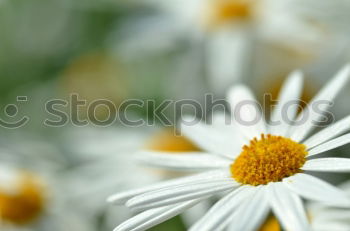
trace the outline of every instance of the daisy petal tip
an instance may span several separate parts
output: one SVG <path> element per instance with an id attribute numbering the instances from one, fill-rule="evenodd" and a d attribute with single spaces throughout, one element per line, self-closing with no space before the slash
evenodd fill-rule
<path id="1" fill-rule="evenodd" d="M 110 203 L 111 204 L 115 203 L 115 200 L 113 196 L 110 196 L 105 199 L 106 203 Z"/>
<path id="2" fill-rule="evenodd" d="M 113 200 L 109 197 L 105 199 L 105 202 L 108 203 L 113 203 Z"/>
<path id="3" fill-rule="evenodd" d="M 348 81 L 350 77 L 350 63 L 349 63 L 345 65 L 339 72 L 338 76 L 344 76 L 344 79 L 345 77 Z"/>
<path id="4" fill-rule="evenodd" d="M 302 70 L 298 69 L 296 70 L 294 70 L 291 74 L 290 76 L 296 78 L 303 78 L 304 74 L 303 74 Z"/>
<path id="5" fill-rule="evenodd" d="M 124 226 L 121 225 L 117 226 L 117 227 L 112 230 L 114 231 L 126 231 L 128 230 L 122 227 Z"/>
<path id="6" fill-rule="evenodd" d="M 344 72 L 345 71 L 350 74 L 350 63 L 348 63 L 344 66 L 343 70 L 344 68 Z"/>
<path id="7" fill-rule="evenodd" d="M 186 127 L 189 126 L 185 123 L 188 122 L 198 121 L 198 118 L 196 116 L 192 115 L 183 115 L 180 120 L 179 123 L 180 121 L 180 125 L 181 129 L 182 127 Z"/>
<path id="8" fill-rule="evenodd" d="M 302 86 L 303 81 L 304 77 L 304 73 L 301 70 L 297 69 L 290 73 L 290 74 L 286 80 L 287 85 L 292 86 Z"/>
<path id="9" fill-rule="evenodd" d="M 250 91 L 249 90 L 248 86 L 247 86 L 243 84 L 236 84 L 234 85 L 229 88 L 228 95 L 232 97 L 233 96 L 234 96 L 239 93 L 244 92 Z"/>
<path id="10" fill-rule="evenodd" d="M 130 200 L 126 202 L 125 205 L 126 207 L 131 208 L 136 205 L 135 204 L 132 200 L 130 202 Z"/>
<path id="11" fill-rule="evenodd" d="M 122 205 L 123 203 L 121 196 L 118 194 L 114 194 L 116 195 L 112 195 L 106 198 L 106 203 L 117 205 Z"/>
<path id="12" fill-rule="evenodd" d="M 134 198 L 132 198 L 128 200 L 125 204 L 126 207 L 130 209 L 134 212 L 141 212 L 140 207 L 143 207 L 141 206 L 145 204 L 142 203 L 142 198 L 140 201 L 140 198 L 136 197 Z"/>

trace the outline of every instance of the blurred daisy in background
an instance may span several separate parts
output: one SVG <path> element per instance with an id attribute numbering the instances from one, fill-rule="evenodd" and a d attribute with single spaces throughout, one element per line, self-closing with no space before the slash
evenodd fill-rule
<path id="1" fill-rule="evenodd" d="M 92 122 L 104 121 L 113 118 L 117 109 L 124 100 L 127 99 L 132 92 L 131 85 L 123 65 L 115 58 L 101 51 L 95 51 L 95 52 L 84 54 L 72 60 L 61 74 L 60 87 L 60 94 L 68 98 L 76 97 L 80 102 L 75 105 L 71 105 L 76 107 L 76 111 L 73 111 L 76 117 L 75 121 L 80 121 L 84 120 L 86 125 L 88 119 L 92 118 Z M 80 126 L 83 124 L 77 124 Z"/>
<path id="2" fill-rule="evenodd" d="M 209 88 L 219 93 L 224 92 L 231 83 L 257 77 L 262 78 L 271 78 L 285 74 L 296 68 L 306 67 L 322 57 L 332 60 L 332 54 L 343 48 L 337 41 L 339 31 L 344 28 L 335 24 L 333 19 L 334 11 L 349 9 L 349 5 L 340 0 L 335 2 L 322 2 L 319 7 L 315 8 L 316 1 L 304 1 L 290 0 L 286 1 L 270 0 L 257 1 L 251 0 L 193 0 L 189 1 L 175 0 L 170 1 L 144 0 L 152 7 L 158 11 L 125 20 L 125 30 L 120 29 L 115 37 L 124 38 L 116 44 L 120 53 L 129 56 L 134 55 L 140 57 L 154 53 L 174 51 L 174 47 L 186 47 L 187 62 L 191 62 L 192 71 L 182 71 L 178 78 L 199 78 L 195 75 L 207 75 Z"/>
<path id="3" fill-rule="evenodd" d="M 267 124 L 256 108 L 242 107 L 237 115 L 235 110 L 238 104 L 247 100 L 256 102 L 251 91 L 243 85 L 234 86 L 229 92 L 228 97 L 236 121 L 235 126 L 230 125 L 220 131 L 214 127 L 199 123 L 191 126 L 184 124 L 181 128 L 183 133 L 206 152 L 192 152 L 186 155 L 175 155 L 168 153 L 160 154 L 153 151 L 145 151 L 139 155 L 140 160 L 152 166 L 163 167 L 176 170 L 199 171 L 205 171 L 198 174 L 112 195 L 108 200 L 113 203 L 123 204 L 135 211 L 142 212 L 118 226 L 115 230 L 145 230 L 170 218 L 179 214 L 207 198 L 219 193 L 227 194 L 212 207 L 190 230 L 223 230 L 228 227 L 232 230 L 254 230 L 260 227 L 266 218 L 270 208 L 286 230 L 307 230 L 311 229 L 301 198 L 318 201 L 328 205 L 350 208 L 350 198 L 341 190 L 309 174 L 309 172 L 350 172 L 350 161 L 346 158 L 323 158 L 313 159 L 314 156 L 349 143 L 349 134 L 341 135 L 349 130 L 349 118 L 347 117 L 312 135 L 308 136 L 323 115 L 311 109 L 313 103 L 323 100 L 333 101 L 339 92 L 349 80 L 350 69 L 349 65 L 338 73 L 312 100 L 309 106 L 297 116 L 298 104 L 288 111 L 288 117 L 298 121 L 306 115 L 309 115 L 303 124 L 289 125 L 283 118 L 283 106 L 291 100 L 297 100 L 300 96 L 302 85 L 302 75 L 299 71 L 292 73 L 283 87 L 279 99 L 279 103 L 272 114 L 271 121 L 280 121 L 279 125 Z M 258 116 L 259 121 L 248 125 L 240 122 L 237 116 L 243 117 L 247 121 L 251 121 Z M 326 112 L 330 105 L 323 105 L 320 109 L 322 113 Z"/>
<path id="4" fill-rule="evenodd" d="M 65 162 L 59 159 L 64 156 L 58 154 L 56 149 L 48 144 L 42 141 L 37 142 L 32 138 L 25 140 L 23 134 L 16 138 L 17 145 L 7 141 L 7 145 L 2 147 L 0 155 L 1 164 L 0 167 L 0 229 L 10 231 L 39 231 L 52 230 L 56 231 L 67 230 L 78 230 L 85 231 L 94 230 L 92 225 L 89 220 L 79 214 L 77 210 L 68 203 L 69 194 L 65 193 L 66 183 L 62 181 L 61 172 L 63 170 Z M 3 138 L 2 142 L 9 139 Z"/>
<path id="5" fill-rule="evenodd" d="M 342 231 L 346 231 L 350 229 L 350 213 L 349 209 L 344 209 L 327 206 L 317 203 L 313 203 L 308 206 L 308 211 L 310 215 L 310 218 L 312 226 L 315 231 L 324 231 L 333 230 Z M 348 181 L 339 186 L 341 189 L 347 193 L 348 197 L 350 197 L 350 182 Z"/>
<path id="6" fill-rule="evenodd" d="M 310 223 L 311 223 L 312 230 L 317 231 L 327 231 L 331 230 L 342 231 L 348 231 L 350 228 L 350 216 L 349 209 L 340 208 L 327 206 L 316 202 L 307 204 L 306 209 Z M 265 222 L 260 228 L 260 231 L 281 231 L 282 229 L 278 221 L 275 217 L 271 216 Z M 346 182 L 339 186 L 342 190 L 346 192 L 349 198 L 350 196 L 350 182 Z"/>
<path id="7" fill-rule="evenodd" d="M 25 172 L 17 171 L 15 169 L 5 166 L 0 166 L 1 189 L 0 204 L 1 218 L 2 224 L 11 224 L 20 226 L 26 224 L 30 223 L 42 214 L 44 210 L 44 205 L 46 198 L 45 194 L 45 190 L 38 179 L 31 174 Z"/>
<path id="8" fill-rule="evenodd" d="M 0 224 L 1 230 L 22 231 L 38 231 L 53 230 L 57 231 L 66 230 L 79 230 L 83 231 L 94 230 L 90 222 L 76 212 L 74 208 L 68 205 L 64 193 L 64 183 L 60 182 L 55 178 L 44 173 L 27 170 L 13 166 L 0 165 Z"/>
<path id="9" fill-rule="evenodd" d="M 122 207 L 111 207 L 106 205 L 104 200 L 116 190 L 125 190 L 132 189 L 143 186 L 178 175 L 178 173 L 171 171 L 160 171 L 139 166 L 135 159 L 135 153 L 142 148 L 159 152 L 164 151 L 181 155 L 186 155 L 188 151 L 199 150 L 194 144 L 182 136 L 176 136 L 174 129 L 148 128 L 125 128 L 121 127 L 109 128 L 101 128 L 85 127 L 87 128 L 74 129 L 65 136 L 65 146 L 73 158 L 72 162 L 75 166 L 72 170 L 67 172 L 68 190 L 72 200 L 70 203 L 75 205 L 74 207 L 81 209 L 81 213 L 85 216 L 95 220 L 95 224 L 99 222 L 96 218 L 103 216 L 103 220 L 99 230 L 110 230 L 114 228 L 116 222 L 121 222 L 126 219 L 132 217 L 133 213 Z M 189 226 L 207 211 L 209 203 L 203 202 L 182 216 L 184 224 Z M 90 198 L 86 202 L 85 198 Z"/>

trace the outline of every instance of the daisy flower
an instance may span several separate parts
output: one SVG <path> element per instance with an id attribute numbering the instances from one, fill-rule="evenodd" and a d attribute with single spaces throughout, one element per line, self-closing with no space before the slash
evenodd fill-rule
<path id="1" fill-rule="evenodd" d="M 315 231 L 325 231 L 330 230 L 345 231 L 350 230 L 350 214 L 349 210 L 327 206 L 317 203 L 313 203 L 309 205 L 307 211 L 309 212 L 312 226 Z M 338 186 L 347 193 L 347 194 L 350 199 L 350 183 L 349 181 Z"/>
<path id="2" fill-rule="evenodd" d="M 334 51 L 336 32 L 332 23 L 334 14 L 328 13 L 341 9 L 349 9 L 347 5 L 336 1 L 320 4 L 321 6 L 314 7 L 320 1 L 276 0 L 180 0 L 144 0 L 160 12 L 147 17 L 132 19 L 126 22 L 126 29 L 120 28 L 115 36 L 118 41 L 116 46 L 118 51 L 126 57 L 139 58 L 143 54 L 158 53 L 175 49 L 186 41 L 189 47 L 181 59 L 191 59 L 191 69 L 205 69 L 210 87 L 217 92 L 227 91 L 227 86 L 235 81 L 255 76 L 256 68 L 252 74 L 251 66 L 257 62 L 262 69 L 268 64 L 280 71 L 280 66 L 290 66 L 292 62 L 295 67 L 304 66 L 321 57 L 325 51 L 328 55 Z M 271 50 L 283 54 L 285 62 L 281 64 L 281 60 L 268 62 L 266 57 L 272 55 Z M 287 59 L 292 59 L 291 63 Z"/>
<path id="3" fill-rule="evenodd" d="M 77 208 L 81 209 L 81 214 L 94 220 L 103 214 L 106 220 L 102 225 L 104 229 L 109 230 L 114 227 L 116 222 L 120 222 L 133 216 L 134 214 L 122 208 L 116 209 L 105 204 L 105 198 L 111 194 L 117 189 L 124 190 L 140 187 L 179 175 L 176 171 L 163 171 L 142 167 L 134 162 L 134 157 L 138 150 L 143 148 L 151 151 L 172 153 L 182 155 L 199 149 L 193 143 L 181 136 L 174 136 L 173 129 L 155 128 L 142 128 L 135 131 L 131 129 L 122 127 L 108 128 L 100 128 L 86 127 L 84 128 L 74 129 L 66 133 L 64 143 L 66 148 L 66 152 L 70 153 L 75 167 L 71 171 L 67 172 L 67 177 L 68 187 L 65 189 L 70 193 L 71 203 Z M 188 226 L 193 224 L 210 207 L 206 201 L 188 211 L 182 217 L 184 224 Z M 96 183 L 91 184 L 92 181 Z"/>
<path id="4" fill-rule="evenodd" d="M 22 225 L 30 222 L 37 218 L 44 209 L 45 198 L 44 193 L 44 189 L 39 180 L 31 174 L 23 172 L 17 171 L 15 169 L 4 166 L 0 166 L 0 181 L 1 185 L 0 200 L 0 205 L 1 223 L 12 223 Z"/>
<path id="5" fill-rule="evenodd" d="M 53 147 L 45 143 L 37 142 L 21 139 L 20 140 L 18 135 L 16 140 L 21 141 L 14 147 L 10 148 L 9 141 L 6 147 L 2 147 L 0 154 L 1 165 L 0 166 L 0 229 L 6 231 L 40 231 L 51 230 L 55 231 L 72 230 L 85 231 L 94 230 L 89 220 L 79 214 L 78 211 L 67 203 L 69 195 L 64 192 L 66 185 L 60 178 L 58 162 L 52 163 L 48 157 L 53 153 L 57 154 Z M 40 151 L 46 150 L 46 158 Z"/>
<path id="6" fill-rule="evenodd" d="M 349 79 L 350 66 L 346 66 L 317 94 L 306 108 L 298 115 L 298 104 L 287 109 L 288 118 L 295 118 L 295 122 L 304 119 L 303 123 L 296 122 L 292 125 L 283 120 L 284 106 L 291 100 L 298 99 L 302 86 L 302 74 L 298 71 L 291 73 L 281 91 L 278 104 L 272 113 L 270 123 L 266 123 L 259 111 L 251 107 L 239 107 L 242 102 L 256 102 L 251 91 L 247 87 L 240 85 L 232 87 L 228 93 L 228 98 L 234 118 L 234 124 L 225 125 L 223 123 L 211 126 L 199 122 L 194 125 L 183 124 L 181 128 L 183 133 L 203 150 L 203 152 L 193 152 L 186 155 L 171 155 L 167 152 L 160 156 L 158 152 L 146 151 L 138 157 L 144 162 L 150 165 L 174 170 L 201 171 L 197 174 L 167 181 L 139 189 L 118 193 L 109 197 L 107 201 L 117 204 L 124 204 L 133 210 L 141 213 L 119 225 L 114 231 L 131 230 L 145 230 L 183 212 L 189 208 L 210 197 L 218 194 L 223 196 L 206 214 L 190 228 L 191 231 L 202 230 L 223 230 L 228 227 L 232 230 L 256 230 L 263 222 L 271 210 L 286 230 L 298 231 L 311 229 L 301 198 L 318 201 L 333 206 L 350 207 L 350 200 L 343 191 L 311 175 L 312 171 L 331 172 L 350 172 L 350 158 L 312 158 L 317 155 L 343 145 L 350 141 L 349 134 L 343 135 L 350 127 L 350 118 L 347 117 L 325 128 L 311 136 L 309 135 L 323 114 L 313 110 L 313 105 L 320 101 L 333 101 L 339 92 Z M 246 121 L 252 121 L 257 117 L 261 119 L 249 125 L 238 120 L 237 112 Z M 329 105 L 322 104 L 319 111 L 326 112 Z M 272 125 L 271 121 L 280 121 L 278 125 Z"/>
<path id="7" fill-rule="evenodd" d="M 333 207 L 322 204 L 315 202 L 310 203 L 306 206 L 306 210 L 312 227 L 312 230 L 317 231 L 327 231 L 331 230 L 342 231 L 346 231 L 350 230 L 350 214 L 348 209 L 340 208 Z M 260 228 L 260 231 L 281 231 L 282 229 L 276 218 L 271 215 Z M 346 182 L 338 187 L 346 192 L 350 198 L 350 182 Z"/>
<path id="8" fill-rule="evenodd" d="M 61 192 L 58 187 L 64 187 L 64 184 L 59 184 L 57 180 L 50 179 L 47 174 L 16 167 L 17 166 L 1 164 L 0 169 L 0 229 L 6 231 L 36 231 L 53 230 L 57 231 L 70 230 L 77 230 L 86 231 L 93 230 L 90 222 L 81 216 L 71 208 L 67 206 L 64 201 L 65 196 L 60 196 Z"/>

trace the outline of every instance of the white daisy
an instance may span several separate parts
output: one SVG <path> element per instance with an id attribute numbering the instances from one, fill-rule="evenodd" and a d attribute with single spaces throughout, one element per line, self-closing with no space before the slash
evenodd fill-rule
<path id="1" fill-rule="evenodd" d="M 312 226 L 315 231 L 326 231 L 331 230 L 342 231 L 346 231 L 350 230 L 350 213 L 349 209 L 345 210 L 346 209 L 332 207 L 323 205 L 318 203 L 312 203 L 307 210 L 309 213 Z M 339 186 L 339 187 L 346 192 L 350 199 L 350 182 L 347 182 Z"/>
<path id="2" fill-rule="evenodd" d="M 308 115 L 307 120 L 301 125 L 290 125 L 282 119 L 283 107 L 288 101 L 298 99 L 302 86 L 302 74 L 298 72 L 293 72 L 284 85 L 280 95 L 279 102 L 271 116 L 271 121 L 281 121 L 280 125 L 270 126 L 262 120 L 249 126 L 238 123 L 231 125 L 210 126 L 200 123 L 190 126 L 182 125 L 182 132 L 200 147 L 205 152 L 196 152 L 186 155 L 160 155 L 154 152 L 146 151 L 139 157 L 142 161 L 154 166 L 164 167 L 170 169 L 190 171 L 204 171 L 198 174 L 168 181 L 143 188 L 119 193 L 111 196 L 107 201 L 118 204 L 124 204 L 133 210 L 141 213 L 119 225 L 114 231 L 129 230 L 145 230 L 170 218 L 180 213 L 213 195 L 227 193 L 189 230 L 222 230 L 229 226 L 230 230 L 256 230 L 262 223 L 271 209 L 285 229 L 298 231 L 311 229 L 301 198 L 319 201 L 326 204 L 342 207 L 350 207 L 350 200 L 343 191 L 309 174 L 309 171 L 334 172 L 350 172 L 350 160 L 345 158 L 310 158 L 316 155 L 343 145 L 350 141 L 349 134 L 339 136 L 350 129 L 350 118 L 347 117 L 311 136 L 308 136 L 322 115 L 315 112 L 312 108 L 313 103 L 323 100 L 333 101 L 341 89 L 349 79 L 350 66 L 347 66 L 336 75 L 314 98 L 306 109 L 297 116 L 298 106 L 288 109 L 288 118 L 294 118 L 298 121 Z M 234 86 L 229 92 L 228 97 L 233 112 L 237 109 L 237 105 L 245 100 L 252 100 L 256 102 L 251 91 L 244 86 Z M 242 117 L 248 121 L 252 121 L 258 111 L 249 107 L 242 107 L 239 112 Z M 329 107 L 324 105 L 319 108 L 324 113 Z"/>
<path id="3" fill-rule="evenodd" d="M 50 160 L 50 154 L 56 153 L 56 150 L 48 144 L 39 142 L 29 142 L 33 139 L 27 140 L 23 139 L 23 136 L 17 136 L 15 147 L 11 147 L 12 142 L 7 142 L 7 146 L 3 145 L 0 154 L 1 165 L 0 166 L 0 229 L 6 231 L 40 231 L 51 230 L 55 231 L 72 230 L 85 231 L 94 230 L 89 220 L 79 214 L 77 210 L 68 203 L 69 195 L 65 191 L 66 185 L 60 177 L 59 162 L 56 162 L 60 157 Z M 2 142 L 7 139 L 3 137 Z"/>
<path id="4" fill-rule="evenodd" d="M 65 146 L 73 158 L 73 162 L 75 166 L 71 171 L 67 172 L 68 191 L 72 199 L 71 204 L 80 209 L 83 215 L 94 220 L 102 214 L 105 216 L 105 221 L 102 225 L 107 231 L 114 227 L 116 222 L 120 222 L 133 216 L 133 213 L 126 211 L 122 208 L 117 209 L 108 207 L 104 202 L 106 197 L 111 194 L 117 189 L 124 190 L 140 187 L 166 179 L 173 177 L 176 173 L 172 171 L 156 171 L 152 169 L 141 167 L 134 162 L 135 153 L 142 148 L 149 150 L 161 152 L 162 151 L 183 155 L 192 150 L 198 150 L 192 143 L 182 137 L 174 136 L 172 129 L 165 129 L 141 128 L 136 131 L 129 129 L 120 127 L 112 128 L 99 128 L 88 127 L 84 128 L 76 129 L 66 133 L 64 142 Z M 209 208 L 206 201 L 187 212 L 183 217 L 184 223 L 188 226 L 193 224 Z M 92 181 L 96 183 L 91 184 Z"/>
<path id="5" fill-rule="evenodd" d="M 120 39 L 116 43 L 118 50 L 127 57 L 134 55 L 137 59 L 144 54 L 157 53 L 172 50 L 184 41 L 188 41 L 190 48 L 186 50 L 188 54 L 183 59 L 192 59 L 190 67 L 202 69 L 204 64 L 209 77 L 210 87 L 218 92 L 227 91 L 227 86 L 235 81 L 254 76 L 256 72 L 256 68 L 252 72 L 251 65 L 258 66 L 263 69 L 268 64 L 275 67 L 267 69 L 278 73 L 283 66 L 304 66 L 314 60 L 320 58 L 322 53 L 327 52 L 327 58 L 335 50 L 334 46 L 338 44 L 332 40 L 337 37 L 334 28 L 334 10 L 345 12 L 350 6 L 339 0 L 321 4 L 317 1 L 285 0 L 287 1 L 271 0 L 171 0 L 167 1 L 157 0 L 144 0 L 154 6 L 161 13 L 128 22 L 126 30 L 122 29 L 114 36 Z M 285 62 L 277 60 L 278 66 L 274 60 L 268 62 L 267 56 L 274 55 L 272 50 L 283 54 Z M 125 38 L 124 42 L 119 42 L 121 38 Z M 287 60 L 293 57 L 291 63 Z"/>
<path id="6" fill-rule="evenodd" d="M 346 231 L 350 230 L 350 213 L 349 209 L 339 208 L 327 206 L 316 202 L 314 202 L 307 205 L 306 208 L 309 220 L 311 224 L 312 230 L 317 231 L 327 231 L 331 230 L 340 231 Z M 259 231 L 281 231 L 282 229 L 276 218 L 271 215 L 260 228 Z M 338 187 L 345 191 L 350 199 L 350 182 L 346 182 Z"/>

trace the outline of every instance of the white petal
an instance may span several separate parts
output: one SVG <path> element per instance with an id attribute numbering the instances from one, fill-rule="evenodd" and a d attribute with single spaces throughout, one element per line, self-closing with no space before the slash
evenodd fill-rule
<path id="1" fill-rule="evenodd" d="M 349 226 L 350 224 L 350 213 L 349 209 L 344 210 L 346 209 L 332 208 L 328 207 L 328 210 L 326 207 L 326 209 L 322 211 L 318 210 L 314 211 L 315 210 L 311 210 L 311 212 L 313 215 L 313 223 L 319 223 L 324 222 L 326 223 L 331 221 L 336 222 L 348 222 Z"/>
<path id="2" fill-rule="evenodd" d="M 129 190 L 127 191 L 115 194 L 109 197 L 107 200 L 109 203 L 122 204 L 123 204 L 131 198 L 138 195 L 148 192 L 166 188 L 171 187 L 178 185 L 182 185 L 190 183 L 194 183 L 203 180 L 216 179 L 222 177 L 227 177 L 231 175 L 231 174 L 228 169 L 224 169 L 222 170 L 218 170 L 210 171 L 190 176 L 175 179 L 162 182 L 148 186 L 138 189 Z"/>
<path id="3" fill-rule="evenodd" d="M 238 135 L 234 133 L 234 129 L 232 129 L 232 133 L 224 133 L 212 125 L 207 125 L 199 121 L 195 121 L 192 125 L 186 125 L 184 122 L 181 126 L 181 132 L 192 141 L 205 151 L 211 153 L 216 154 L 232 159 L 238 154 L 240 153 L 242 145 L 238 142 L 235 142 Z M 183 119 L 186 121 L 194 121 L 196 120 L 190 119 Z M 225 127 L 233 127 L 228 125 Z"/>
<path id="4" fill-rule="evenodd" d="M 313 200 L 319 201 L 330 205 L 339 206 L 350 206 L 350 200 L 344 192 L 326 182 L 319 179 L 310 175 L 300 173 L 290 177 L 286 178 L 283 182 L 288 188 L 296 193 L 301 196 L 308 199 Z"/>
<path id="5" fill-rule="evenodd" d="M 311 149 L 308 153 L 308 156 L 311 156 L 323 153 L 324 152 L 331 150 L 344 145 L 350 143 L 350 134 L 347 134 L 342 136 L 324 143 Z"/>
<path id="6" fill-rule="evenodd" d="M 348 192 L 349 196 L 350 194 L 350 181 L 349 180 L 339 185 L 339 188 Z"/>
<path id="7" fill-rule="evenodd" d="M 323 101 L 333 102 L 336 97 L 342 88 L 345 87 L 347 82 L 349 78 L 350 70 L 350 66 L 348 65 L 341 70 L 337 73 L 335 77 L 331 79 L 312 100 L 309 104 L 307 108 L 305 108 L 303 112 L 298 116 L 297 121 L 301 121 L 306 117 L 306 121 L 299 125 L 295 125 L 292 130 L 291 137 L 294 140 L 298 142 L 302 141 L 312 130 L 319 120 L 323 115 L 312 108 L 315 103 Z M 320 111 L 325 112 L 329 108 L 330 104 L 320 104 L 318 108 Z"/>
<path id="8" fill-rule="evenodd" d="M 228 190 L 232 190 L 240 185 L 231 178 L 224 179 L 206 180 L 180 186 L 176 186 L 150 192 L 134 197 L 127 201 L 126 206 L 138 211 L 148 209 L 160 207 L 178 203 L 207 196 L 210 196 Z"/>
<path id="9" fill-rule="evenodd" d="M 313 230 L 322 231 L 349 231 L 350 229 L 350 224 L 348 223 L 335 222 L 333 221 L 331 222 L 327 221 L 329 222 L 315 223 L 313 226 Z"/>
<path id="10" fill-rule="evenodd" d="M 331 125 L 317 133 L 309 138 L 304 142 L 303 143 L 310 149 L 329 140 L 342 134 L 349 130 L 350 130 L 350 116 L 348 116 L 344 118 Z"/>
<path id="11" fill-rule="evenodd" d="M 242 85 L 236 85 L 229 90 L 228 95 L 228 99 L 230 104 L 231 112 L 236 123 L 243 133 L 249 141 L 255 137 L 259 137 L 261 134 L 266 133 L 266 127 L 265 120 L 262 114 L 261 109 L 256 105 L 259 105 L 252 92 L 246 86 Z"/>
<path id="12" fill-rule="evenodd" d="M 146 151 L 142 151 L 136 158 L 143 163 L 151 166 L 171 169 L 176 170 L 196 171 L 212 169 L 223 168 L 228 168 L 232 163 L 232 161 L 225 158 L 220 158 L 220 157 L 204 153 L 196 152 L 183 154 L 179 153 L 177 154 L 173 152 L 162 152 Z"/>
<path id="13" fill-rule="evenodd" d="M 194 200 L 170 206 L 166 206 L 161 208 L 153 209 L 146 211 L 135 216 L 126 221 L 113 230 L 115 231 L 127 231 L 146 230 L 167 220 L 181 213 L 185 210 L 193 206 L 201 201 L 203 199 Z"/>
<path id="14" fill-rule="evenodd" d="M 279 123 L 281 124 L 275 125 L 270 124 L 269 129 L 269 133 L 277 135 L 286 136 L 290 126 L 287 121 L 294 121 L 297 114 L 299 104 L 298 104 L 300 97 L 302 89 L 303 83 L 303 75 L 301 71 L 296 71 L 291 74 L 285 82 L 281 90 L 280 97 L 279 95 L 278 103 L 271 116 L 271 122 Z M 287 104 L 289 103 L 295 101 L 291 106 Z M 286 108 L 288 105 L 288 110 L 286 112 Z"/>
<path id="15" fill-rule="evenodd" d="M 346 158 L 321 158 L 319 159 L 315 159 L 309 160 L 306 162 L 302 168 L 302 170 L 310 171 L 329 172 L 350 172 L 350 159 Z"/>
<path id="16" fill-rule="evenodd" d="M 238 209 L 235 216 L 228 229 L 228 230 L 233 231 L 240 231 L 244 230 L 249 231 L 258 230 L 266 219 L 270 208 L 265 194 L 266 190 L 262 187 L 258 192 L 253 195 L 251 199 L 246 199 L 244 204 Z"/>
<path id="17" fill-rule="evenodd" d="M 301 230 L 306 231 L 311 230 L 310 225 L 309 227 L 307 216 L 302 203 L 301 199 L 293 192 L 289 190 L 281 183 L 272 183 L 268 185 L 269 187 L 269 191 L 268 195 L 270 204 L 275 215 L 281 223 L 285 230 L 290 230 L 297 231 Z"/>
<path id="18" fill-rule="evenodd" d="M 182 213 L 181 217 L 183 221 L 187 228 L 193 225 L 194 224 L 204 216 L 207 211 L 211 208 L 212 204 L 210 200 L 203 200 L 198 204 L 190 209 L 187 210 Z"/>
<path id="19" fill-rule="evenodd" d="M 229 159 L 236 159 L 238 155 L 242 152 L 242 147 L 248 144 L 249 144 L 250 140 L 249 140 L 244 136 L 242 134 L 240 130 L 236 125 L 232 119 L 231 120 L 230 115 L 226 115 L 225 118 L 217 113 L 218 114 L 214 114 L 212 120 L 208 119 L 209 122 L 212 121 L 212 126 L 216 131 L 218 133 L 222 134 L 222 137 L 224 137 L 223 141 L 227 147 L 228 146 L 231 150 L 230 154 L 231 153 L 235 153 L 228 155 Z M 228 145 L 226 144 L 231 143 L 232 145 Z"/>
<path id="20" fill-rule="evenodd" d="M 253 43 L 254 39 L 245 27 L 242 28 L 235 28 L 235 30 L 218 30 L 211 38 L 207 40 L 207 50 L 208 52 L 206 57 L 208 60 L 207 64 L 210 84 L 214 91 L 219 93 L 224 92 L 234 83 L 250 76 L 250 72 L 252 71 L 251 64 L 252 59 Z"/>
<path id="21" fill-rule="evenodd" d="M 224 229 L 228 225 L 232 218 L 236 209 L 240 206 L 243 200 L 251 195 L 255 192 L 254 187 L 246 186 L 242 186 L 229 194 L 215 204 L 201 220 L 197 222 L 194 226 L 190 228 L 190 231 L 219 231 Z"/>

